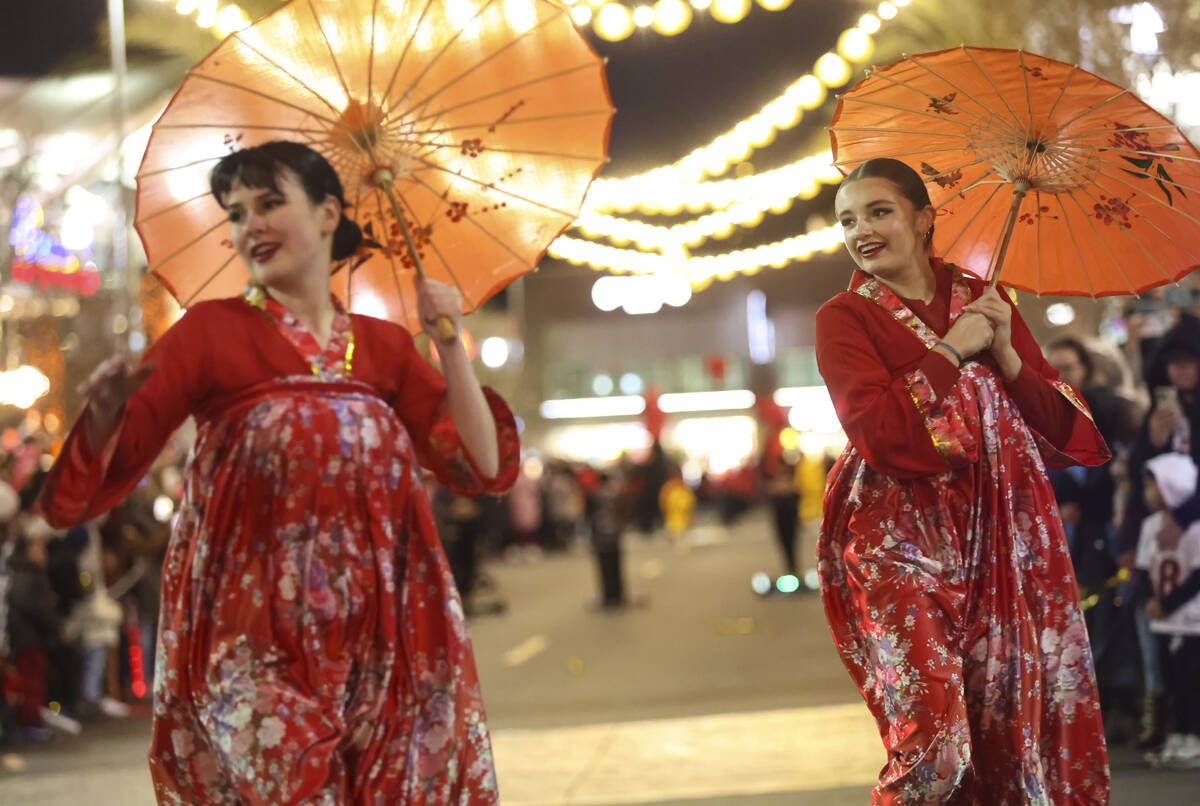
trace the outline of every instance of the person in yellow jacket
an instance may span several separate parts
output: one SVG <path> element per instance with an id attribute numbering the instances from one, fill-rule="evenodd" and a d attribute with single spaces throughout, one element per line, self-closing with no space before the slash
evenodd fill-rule
<path id="1" fill-rule="evenodd" d="M 696 495 L 683 480 L 680 472 L 676 470 L 668 481 L 661 488 L 659 496 L 659 504 L 666 528 L 673 541 L 677 542 L 691 524 L 696 504 Z"/>

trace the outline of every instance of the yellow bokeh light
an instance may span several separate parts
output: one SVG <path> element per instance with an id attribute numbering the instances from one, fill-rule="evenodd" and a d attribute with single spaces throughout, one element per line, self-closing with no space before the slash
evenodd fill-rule
<path id="1" fill-rule="evenodd" d="M 879 17 L 886 20 L 894 18 L 897 15 L 898 11 L 897 7 L 891 1 L 885 0 L 879 4 L 877 12 Z"/>
<path id="2" fill-rule="evenodd" d="M 654 9 L 655 16 L 653 25 L 654 29 L 660 33 L 668 36 L 678 34 L 688 27 L 692 19 L 692 9 L 682 0 L 659 0 Z"/>
<path id="3" fill-rule="evenodd" d="M 898 7 L 903 7 L 908 5 L 912 0 L 892 0 L 893 4 Z"/>
<path id="4" fill-rule="evenodd" d="M 603 38 L 610 41 L 619 41 L 625 39 L 633 32 L 635 25 L 631 14 L 627 7 L 617 2 L 610 2 L 601 7 L 596 17 L 595 28 L 597 33 Z"/>
<path id="5" fill-rule="evenodd" d="M 585 4 L 581 3 L 571 7 L 570 12 L 572 19 L 578 27 L 586 26 L 591 21 L 593 14 L 592 9 Z"/>
<path id="6" fill-rule="evenodd" d="M 826 53 L 817 60 L 815 67 L 815 74 L 826 87 L 838 87 L 845 83 L 850 77 L 850 68 L 847 62 L 835 53 Z"/>
<path id="7" fill-rule="evenodd" d="M 648 27 L 654 22 L 655 16 L 654 10 L 648 6 L 639 6 L 634 9 L 632 16 L 634 23 L 637 27 Z"/>
<path id="8" fill-rule="evenodd" d="M 809 73 L 798 80 L 786 91 L 784 95 L 805 109 L 814 109 L 822 104 L 826 96 L 826 88 L 817 77 Z"/>
<path id="9" fill-rule="evenodd" d="M 712 5 L 712 0 L 690 0 L 690 4 L 697 10 L 702 11 L 707 9 Z"/>
<path id="10" fill-rule="evenodd" d="M 844 32 L 838 40 L 837 50 L 844 58 L 852 62 L 859 62 L 868 59 L 873 52 L 873 42 L 868 34 L 857 28 L 851 28 Z"/>
<path id="11" fill-rule="evenodd" d="M 775 11 L 783 10 L 791 5 L 792 0 L 757 0 L 758 4 L 766 10 Z"/>
<path id="12" fill-rule="evenodd" d="M 750 0 L 712 0 L 711 15 L 718 21 L 729 24 L 740 22 L 748 14 L 751 4 Z"/>
<path id="13" fill-rule="evenodd" d="M 876 33 L 880 29 L 881 25 L 879 18 L 873 14 L 867 13 L 862 16 L 858 23 L 858 28 L 868 34 Z"/>

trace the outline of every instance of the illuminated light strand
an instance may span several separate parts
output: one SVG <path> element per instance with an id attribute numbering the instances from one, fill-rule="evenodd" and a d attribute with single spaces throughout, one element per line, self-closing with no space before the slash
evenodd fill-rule
<path id="1" fill-rule="evenodd" d="M 671 226 L 655 225 L 596 212 L 597 205 L 587 204 L 573 225 L 589 238 L 605 237 L 619 244 L 632 242 L 642 249 L 659 249 L 678 246 L 694 247 L 711 237 L 723 238 L 730 236 L 736 227 L 756 226 L 767 211 L 779 214 L 788 210 L 796 198 L 811 199 L 819 192 L 821 184 L 837 183 L 843 177 L 832 164 L 832 153 L 827 151 L 773 170 L 744 178 L 692 184 L 648 184 L 646 188 L 647 205 L 660 212 L 676 213 L 683 205 L 690 209 L 717 208 L 717 212 Z M 606 190 L 602 185 L 598 192 L 602 197 Z"/>
<path id="2" fill-rule="evenodd" d="M 178 0 L 174 10 L 182 16 L 195 16 L 195 22 L 198 27 L 210 30 L 216 38 L 223 40 L 228 36 L 249 26 L 251 22 L 244 10 L 234 3 L 221 5 L 218 0 Z M 169 2 L 169 0 L 159 0 L 159 2 Z"/>
<path id="3" fill-rule="evenodd" d="M 670 194 L 664 188 L 672 183 L 692 184 L 701 182 L 707 176 L 720 176 L 733 164 L 744 161 L 754 149 L 770 143 L 776 132 L 792 128 L 800 122 L 804 111 L 818 108 L 824 101 L 828 89 L 842 86 L 851 79 L 850 65 L 868 61 L 873 51 L 872 35 L 882 28 L 881 18 L 892 19 L 912 0 L 886 1 L 878 8 L 878 14 L 864 14 L 855 26 L 841 33 L 835 49 L 817 58 L 813 73 L 803 75 L 763 108 L 708 144 L 695 149 L 676 162 L 635 176 L 619 179 L 600 180 L 604 192 L 589 196 L 592 212 L 640 209 L 654 213 L 643 205 L 647 185 L 659 188 L 657 195 Z"/>
<path id="4" fill-rule="evenodd" d="M 576 265 L 588 265 L 595 269 L 620 273 L 644 274 L 677 271 L 685 273 L 694 290 L 703 290 L 713 279 L 727 280 L 737 275 L 752 275 L 766 267 L 781 268 L 793 262 L 806 260 L 819 252 L 833 252 L 840 248 L 843 242 L 841 226 L 836 224 L 776 242 L 717 255 L 672 257 L 667 254 L 654 254 L 604 245 L 563 235 L 550 244 L 549 255 Z"/>

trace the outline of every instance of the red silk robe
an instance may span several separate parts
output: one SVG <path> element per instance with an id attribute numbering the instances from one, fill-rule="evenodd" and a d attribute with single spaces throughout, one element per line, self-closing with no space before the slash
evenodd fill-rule
<path id="1" fill-rule="evenodd" d="M 930 349 L 983 287 L 979 281 L 935 261 L 938 286 L 933 304 L 906 303 L 880 282 L 858 271 L 849 289 L 830 300 L 816 316 L 818 364 L 850 442 L 828 477 L 818 556 L 824 607 L 839 653 L 876 720 L 889 757 L 873 795 L 873 804 L 949 804 L 1007 806 L 1108 803 L 1109 771 L 1092 661 L 1069 554 L 1045 466 L 1104 463 L 1111 456 L 1076 391 L 1058 379 L 1014 308 L 1011 339 L 1024 364 L 1019 377 L 1006 384 L 989 356 L 970 357 L 960 369 Z"/>
<path id="2" fill-rule="evenodd" d="M 159 804 L 283 806 L 287 804 L 494 804 L 498 801 L 488 733 L 463 613 L 420 480 L 421 464 L 464 495 L 503 490 L 516 478 L 519 448 L 513 417 L 499 396 L 485 390 L 498 430 L 501 465 L 497 478 L 483 478 L 462 447 L 445 404 L 445 380 L 416 353 L 410 335 L 395 324 L 338 311 L 325 350 L 281 305 L 261 294 L 197 304 L 147 352 L 144 361 L 157 369 L 126 405 L 118 433 L 94 454 L 77 423 L 47 481 L 41 504 L 50 522 L 65 525 L 96 516 L 119 503 L 144 475 L 170 434 L 192 413 L 199 432 L 185 475 L 185 491 L 164 566 L 150 766 Z"/>

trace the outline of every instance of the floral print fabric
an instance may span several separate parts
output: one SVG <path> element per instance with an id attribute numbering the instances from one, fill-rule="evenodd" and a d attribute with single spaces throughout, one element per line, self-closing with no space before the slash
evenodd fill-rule
<path id="1" fill-rule="evenodd" d="M 839 653 L 875 717 L 889 757 L 872 800 L 873 804 L 1065 804 L 1107 804 L 1109 773 L 1092 662 L 1072 567 L 1038 444 L 994 369 L 968 360 L 949 394 L 938 398 L 918 370 L 904 377 L 912 398 L 947 465 L 947 472 L 900 480 L 874 470 L 851 443 L 830 473 L 818 554 L 824 604 Z M 894 311 L 904 307 L 897 298 L 880 292 L 877 301 Z"/>
<path id="2" fill-rule="evenodd" d="M 340 310 L 325 348 L 269 298 L 256 312 L 208 308 L 238 326 L 265 323 L 287 343 L 258 340 L 279 351 L 275 364 L 301 356 L 308 374 L 281 373 L 204 403 L 180 509 L 164 568 L 150 765 L 158 802 L 191 806 L 326 804 L 433 806 L 499 803 L 490 743 L 462 607 L 436 533 L 417 454 L 462 494 L 501 490 L 512 481 L 519 453 L 512 416 L 501 400 L 486 389 L 500 436 L 501 471 L 495 480 L 474 473 L 439 394 L 416 391 L 431 409 L 402 417 L 376 387 L 350 371 L 385 365 L 378 337 L 356 339 L 350 317 Z M 111 474 L 111 446 L 88 465 L 86 451 L 75 445 L 64 469 L 52 475 L 49 509 L 68 511 L 58 499 L 83 497 L 82 467 L 96 478 Z M 429 444 L 416 445 L 405 422 L 427 423 Z M 111 478 L 111 488 L 95 494 L 102 504 L 122 492 Z M 126 422 L 123 439 L 141 442 L 134 422 Z M 417 384 L 426 380 L 412 375 L 399 383 Z"/>

